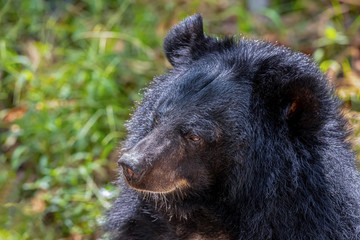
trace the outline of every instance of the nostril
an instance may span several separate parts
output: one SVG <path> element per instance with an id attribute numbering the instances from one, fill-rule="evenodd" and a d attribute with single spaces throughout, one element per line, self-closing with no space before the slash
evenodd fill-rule
<path id="1" fill-rule="evenodd" d="M 135 174 L 130 168 L 126 168 L 126 170 L 130 177 L 132 178 L 136 175 Z"/>
<path id="2" fill-rule="evenodd" d="M 124 153 L 118 161 L 118 165 L 122 167 L 124 176 L 128 181 L 138 181 L 141 179 L 145 169 L 142 164 L 138 163 L 140 162 L 136 155 L 137 154 L 134 154 Z M 138 162 L 136 165 L 135 162 Z"/>
<path id="3" fill-rule="evenodd" d="M 120 162 L 119 165 L 120 166 L 123 168 L 124 175 L 127 177 L 133 177 L 134 173 L 133 170 L 132 170 L 125 164 Z"/>
<path id="4" fill-rule="evenodd" d="M 119 163 L 120 165 L 123 169 L 124 176 L 125 176 L 127 180 L 131 181 L 135 180 L 139 180 L 139 176 L 142 174 L 137 174 L 135 170 L 131 169 L 130 167 L 123 163 Z"/>

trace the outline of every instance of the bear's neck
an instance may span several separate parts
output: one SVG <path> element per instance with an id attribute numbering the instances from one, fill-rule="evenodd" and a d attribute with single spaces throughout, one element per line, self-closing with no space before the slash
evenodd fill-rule
<path id="1" fill-rule="evenodd" d="M 229 178 L 228 183 L 224 184 L 224 193 L 218 193 L 219 198 L 214 207 L 214 214 L 229 226 L 240 226 L 240 235 L 245 235 L 252 239 L 262 236 L 274 237 L 281 240 L 283 236 L 292 236 L 288 231 L 293 231 L 293 236 L 296 236 L 296 232 L 319 232 L 319 238 L 329 236 L 327 230 L 332 231 L 331 236 L 343 236 L 339 229 L 338 223 L 342 225 L 341 231 L 347 231 L 359 212 L 356 204 L 357 200 L 350 196 L 340 196 L 335 193 L 344 193 L 345 183 L 335 182 L 336 176 L 343 173 L 331 171 L 335 169 L 342 169 L 349 174 L 355 170 L 349 165 L 353 160 L 353 156 L 347 145 L 339 144 L 337 154 L 330 150 L 325 146 L 317 146 L 322 154 L 315 155 L 304 150 L 301 154 L 294 156 L 298 160 L 284 159 L 285 154 L 268 154 L 258 155 L 250 160 L 252 164 L 234 167 L 232 175 L 236 180 Z M 344 216 L 344 212 L 354 212 L 354 216 Z M 234 187 L 233 181 L 241 183 Z M 351 179 L 350 175 L 341 179 Z M 247 171 L 245 175 L 243 168 Z"/>

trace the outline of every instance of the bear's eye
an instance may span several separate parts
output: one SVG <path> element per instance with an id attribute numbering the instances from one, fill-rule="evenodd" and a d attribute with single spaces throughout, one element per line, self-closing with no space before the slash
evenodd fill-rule
<path id="1" fill-rule="evenodd" d="M 193 134 L 188 134 L 186 137 L 187 139 L 193 141 L 193 142 L 197 142 L 200 141 L 200 137 L 197 136 Z"/>

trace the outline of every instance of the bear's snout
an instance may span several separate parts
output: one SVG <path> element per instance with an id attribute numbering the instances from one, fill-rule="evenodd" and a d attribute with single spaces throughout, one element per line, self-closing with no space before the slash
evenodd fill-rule
<path id="1" fill-rule="evenodd" d="M 120 158 L 118 161 L 118 165 L 122 167 L 124 175 L 129 182 L 133 182 L 140 181 L 145 171 L 145 167 L 141 164 L 135 164 L 138 162 L 139 156 L 138 157 L 136 153 L 124 153 Z"/>

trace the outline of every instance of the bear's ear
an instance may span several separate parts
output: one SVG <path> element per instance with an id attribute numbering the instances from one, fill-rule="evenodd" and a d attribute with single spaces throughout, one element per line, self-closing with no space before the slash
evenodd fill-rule
<path id="1" fill-rule="evenodd" d="M 164 40 L 164 48 L 166 56 L 169 61 L 174 67 L 183 64 L 189 63 L 193 60 L 199 58 L 206 50 L 206 44 L 210 39 L 205 36 L 203 30 L 203 24 L 201 14 L 197 14 L 192 16 L 188 17 L 177 25 L 172 28 Z"/>
<path id="2" fill-rule="evenodd" d="M 324 89 L 318 89 L 314 86 L 301 84 L 299 85 L 295 84 L 289 88 L 286 88 L 284 95 L 285 103 L 283 114 L 285 115 L 285 121 L 287 122 L 289 131 L 294 134 L 298 135 L 302 133 L 308 133 L 313 131 L 317 131 L 321 126 L 327 115 L 324 111 L 325 106 L 324 102 L 326 102 L 329 92 L 325 92 Z"/>

